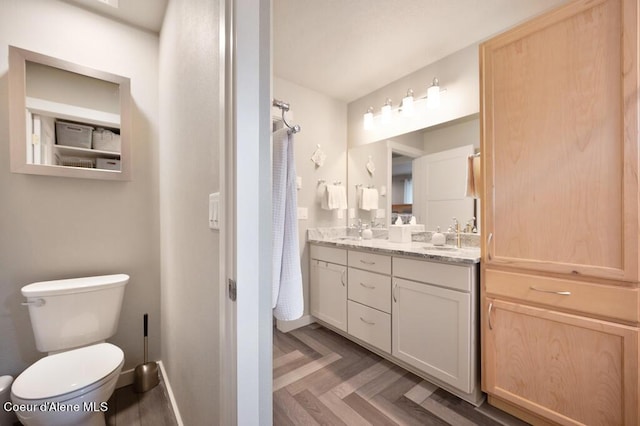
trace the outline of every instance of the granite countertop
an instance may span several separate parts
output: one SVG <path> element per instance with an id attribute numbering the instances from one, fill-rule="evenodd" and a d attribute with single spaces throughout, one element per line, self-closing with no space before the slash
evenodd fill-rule
<path id="1" fill-rule="evenodd" d="M 480 247 L 464 247 L 459 249 L 454 246 L 445 246 L 442 248 L 435 247 L 431 243 L 416 241 L 405 243 L 393 243 L 386 239 L 382 239 L 358 240 L 357 238 L 346 236 L 330 236 L 310 235 L 307 242 L 328 246 L 349 249 L 362 249 L 373 252 L 392 255 L 399 255 L 413 257 L 425 260 L 431 260 L 445 262 L 472 264 L 480 263 Z"/>

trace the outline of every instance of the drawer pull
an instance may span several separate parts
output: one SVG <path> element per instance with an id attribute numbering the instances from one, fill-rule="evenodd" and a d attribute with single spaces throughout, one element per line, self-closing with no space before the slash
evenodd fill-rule
<path id="1" fill-rule="evenodd" d="M 394 284 L 394 285 L 392 293 L 392 297 L 395 303 L 396 302 L 397 304 L 396 291 L 398 285 L 397 282 L 395 283 Z"/>
<path id="2" fill-rule="evenodd" d="M 365 323 L 369 325 L 375 325 L 375 322 L 368 321 L 366 320 L 362 317 L 360 317 L 360 320 Z"/>
<path id="3" fill-rule="evenodd" d="M 492 260 L 491 247 L 491 242 L 493 237 L 493 233 L 489 233 L 487 243 L 487 254 L 488 260 Z"/>
<path id="4" fill-rule="evenodd" d="M 558 295 L 567 296 L 571 295 L 571 292 L 569 291 L 562 291 L 546 290 L 537 288 L 533 286 L 530 286 L 530 289 L 536 291 L 546 293 L 554 294 Z"/>
<path id="5" fill-rule="evenodd" d="M 491 321 L 491 314 L 493 307 L 493 302 L 490 302 L 488 309 L 488 324 L 489 330 L 493 330 L 493 327 Z"/>
<path id="6" fill-rule="evenodd" d="M 344 269 L 341 274 L 341 282 L 344 288 L 346 285 L 344 280 L 345 272 L 346 274 L 346 269 Z"/>
<path id="7" fill-rule="evenodd" d="M 377 287 L 373 286 L 367 285 L 361 282 L 360 281 L 360 285 L 365 288 L 370 289 L 372 290 L 376 288 Z"/>
<path id="8" fill-rule="evenodd" d="M 360 259 L 360 262 L 367 265 L 375 265 L 375 262 L 371 261 L 367 261 Z"/>

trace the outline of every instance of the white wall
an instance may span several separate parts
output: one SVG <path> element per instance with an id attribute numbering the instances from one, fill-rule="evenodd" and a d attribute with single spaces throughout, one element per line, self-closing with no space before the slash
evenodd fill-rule
<path id="1" fill-rule="evenodd" d="M 426 130 L 423 134 L 423 149 L 426 154 L 430 154 L 472 144 L 477 152 L 480 148 L 480 124 L 478 115 L 473 115 L 459 120 Z"/>
<path id="2" fill-rule="evenodd" d="M 343 185 L 347 185 L 347 152 L 346 127 L 347 107 L 345 103 L 275 76 L 273 82 L 274 97 L 290 104 L 292 113 L 286 116 L 289 123 L 300 124 L 302 131 L 295 135 L 295 159 L 297 175 L 302 178 L 302 187 L 298 192 L 298 206 L 308 208 L 308 220 L 298 220 L 298 226 L 305 299 L 305 316 L 309 312 L 308 296 L 309 268 L 308 248 L 306 244 L 306 232 L 308 228 L 320 227 L 345 226 L 347 222 L 345 213 L 342 219 L 338 217 L 337 211 L 328 211 L 320 208 L 318 192 L 324 187 L 318 186 L 318 180 L 323 179 L 327 182 L 341 181 Z M 326 159 L 322 167 L 316 167 L 311 158 L 318 144 L 326 155 Z"/>
<path id="3" fill-rule="evenodd" d="M 0 374 L 17 374 L 43 355 L 36 350 L 27 309 L 21 305 L 20 287 L 35 281 L 121 272 L 130 275 L 118 329 L 111 341 L 125 351 L 125 370 L 142 362 L 142 314 L 148 312 L 150 316 L 150 359 L 159 359 L 160 315 L 159 259 L 158 166 L 158 37 L 85 11 L 67 3 L 49 0 L 3 0 L 0 4 L 0 160 L 0 317 Z M 9 170 L 8 92 L 8 44 L 131 78 L 133 175 L 131 182 L 104 181 L 14 174 Z"/>
<path id="4" fill-rule="evenodd" d="M 219 389 L 219 325 L 221 320 L 219 310 L 219 233 L 208 228 L 208 194 L 220 190 L 219 159 L 220 142 L 219 137 L 220 78 L 219 67 L 219 2 L 210 0 L 169 1 L 160 40 L 160 190 L 162 298 L 162 357 L 185 425 L 217 424 Z"/>
<path id="5" fill-rule="evenodd" d="M 471 115 L 479 112 L 479 70 L 478 45 L 474 44 L 387 85 L 363 97 L 348 104 L 348 136 L 349 146 L 352 147 L 392 137 Z M 414 90 L 416 99 L 424 96 L 434 77 L 439 79 L 441 89 L 446 89 L 441 98 L 441 106 L 424 114 L 417 114 L 412 120 L 399 117 L 386 126 L 378 125 L 372 130 L 363 130 L 363 115 L 369 106 L 374 107 L 375 114 L 379 114 L 380 108 L 387 97 L 391 98 L 396 108 L 410 87 Z"/>

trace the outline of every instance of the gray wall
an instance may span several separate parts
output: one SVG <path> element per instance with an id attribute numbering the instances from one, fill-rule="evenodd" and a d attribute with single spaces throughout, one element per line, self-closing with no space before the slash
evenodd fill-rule
<path id="1" fill-rule="evenodd" d="M 142 314 L 150 313 L 150 359 L 159 359 L 160 289 L 159 250 L 157 110 L 158 100 L 158 37 L 85 11 L 67 3 L 48 0 L 3 0 L 0 4 L 0 201 L 0 351 L 0 374 L 17 374 L 43 355 L 36 350 L 27 309 L 21 306 L 20 287 L 36 281 L 122 272 L 130 275 L 118 329 L 111 341 L 125 351 L 125 370 L 142 362 Z M 80 64 L 131 78 L 133 177 L 130 183 L 14 174 L 9 171 L 8 96 L 7 59 L 9 44 Z"/>
<path id="2" fill-rule="evenodd" d="M 208 228 L 208 194 L 219 190 L 219 125 L 220 92 L 219 85 L 219 2 L 209 0 L 169 1 L 160 40 L 160 188 L 162 299 L 162 356 L 184 423 L 188 425 L 217 424 L 219 392 L 219 326 L 221 319 L 219 313 L 219 233 Z"/>
<path id="3" fill-rule="evenodd" d="M 321 209 L 318 196 L 323 187 L 318 185 L 318 180 L 323 179 L 327 182 L 341 181 L 343 185 L 347 184 L 347 135 L 346 124 L 347 110 L 346 103 L 277 77 L 273 77 L 273 96 L 291 104 L 291 113 L 287 115 L 287 121 L 301 126 L 302 132 L 295 134 L 295 159 L 297 176 L 302 177 L 302 187 L 298 192 L 298 206 L 308 208 L 308 220 L 298 220 L 298 229 L 305 298 L 305 316 L 309 313 L 308 285 L 309 279 L 309 267 L 308 248 L 306 244 L 307 228 L 341 226 L 345 226 L 347 222 L 347 213 L 340 219 L 336 210 L 330 211 Z M 326 157 L 323 167 L 316 167 L 311 158 L 319 143 Z"/>

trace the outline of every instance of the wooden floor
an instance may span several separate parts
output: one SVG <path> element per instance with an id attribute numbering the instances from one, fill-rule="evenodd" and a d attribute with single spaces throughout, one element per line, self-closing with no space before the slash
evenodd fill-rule
<path id="1" fill-rule="evenodd" d="M 486 404 L 478 408 L 429 383 L 316 323 L 284 334 L 275 329 L 273 339 L 273 422 L 274 426 L 287 425 L 303 426 L 322 425 L 450 425 L 456 426 L 489 425 L 521 426 L 526 424 L 511 416 Z"/>
<path id="2" fill-rule="evenodd" d="M 158 385 L 149 391 L 139 394 L 134 392 L 132 385 L 123 387 L 116 390 L 108 402 L 108 410 L 105 416 L 107 426 L 177 426 L 177 422 L 170 403 L 166 389 L 162 380 Z"/>

